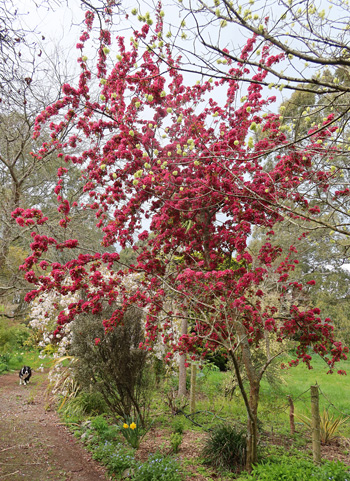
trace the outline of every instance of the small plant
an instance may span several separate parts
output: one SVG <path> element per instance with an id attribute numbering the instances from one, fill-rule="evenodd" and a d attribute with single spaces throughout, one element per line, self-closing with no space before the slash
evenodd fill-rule
<path id="1" fill-rule="evenodd" d="M 97 416 L 91 420 L 91 426 L 101 437 L 109 428 L 109 426 L 105 418 L 101 415 L 102 416 Z"/>
<path id="2" fill-rule="evenodd" d="M 163 457 L 157 453 L 149 456 L 148 461 L 135 467 L 133 481 L 182 481 L 182 474 L 180 464 L 178 460 L 170 456 Z"/>
<path id="3" fill-rule="evenodd" d="M 202 455 L 206 458 L 206 462 L 218 468 L 222 468 L 233 471 L 238 469 L 245 465 L 247 440 L 246 442 L 246 435 L 244 431 L 239 431 L 233 426 L 223 424 L 215 427 L 209 437 L 203 450 Z"/>
<path id="4" fill-rule="evenodd" d="M 189 403 L 186 397 L 183 396 L 179 398 L 177 394 L 177 390 L 173 388 L 172 388 L 165 393 L 166 400 L 163 401 L 168 405 L 170 409 L 172 414 L 176 415 L 182 412 L 187 407 Z"/>
<path id="5" fill-rule="evenodd" d="M 174 433 L 183 434 L 184 430 L 184 424 L 182 419 L 178 417 L 174 417 L 176 418 L 172 421 L 172 428 Z"/>
<path id="6" fill-rule="evenodd" d="M 180 445 L 181 445 L 183 437 L 183 435 L 179 433 L 172 433 L 170 439 L 170 441 L 171 449 L 173 453 L 178 453 Z"/>
<path id="7" fill-rule="evenodd" d="M 125 417 L 125 421 L 120 428 L 121 433 L 132 448 L 138 449 L 141 441 L 148 431 L 150 427 L 148 429 L 144 429 L 141 424 L 140 420 L 137 417 L 135 420 L 131 417 Z"/>
<path id="8" fill-rule="evenodd" d="M 70 399 L 66 400 L 61 409 L 61 411 L 64 417 L 77 420 L 83 419 L 87 415 L 99 415 L 105 413 L 107 409 L 105 402 L 101 394 L 97 392 L 80 392 L 75 396 Z"/>
<path id="9" fill-rule="evenodd" d="M 133 467 L 135 463 L 134 457 L 132 452 L 124 446 L 120 444 L 115 445 L 108 441 L 105 441 L 105 443 L 100 445 L 94 449 L 93 454 L 93 458 L 101 463 L 106 466 L 109 474 L 112 475 L 120 475 L 124 473 L 124 471 Z"/>
<path id="10" fill-rule="evenodd" d="M 350 418 L 348 417 L 344 418 L 340 416 L 337 417 L 333 414 L 331 414 L 324 408 L 323 413 L 320 417 L 320 429 L 321 443 L 325 445 L 331 444 L 335 439 L 339 437 L 337 433 L 340 426 L 347 422 Z M 307 425 L 310 429 L 312 425 L 312 420 L 306 416 L 302 415 L 297 415 L 295 416 Z"/>

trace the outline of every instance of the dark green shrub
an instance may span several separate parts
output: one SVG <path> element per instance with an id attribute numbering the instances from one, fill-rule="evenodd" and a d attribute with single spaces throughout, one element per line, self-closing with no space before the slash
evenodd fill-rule
<path id="1" fill-rule="evenodd" d="M 85 392 L 100 392 L 111 411 L 121 417 L 134 415 L 139 417 L 143 423 L 146 410 L 150 400 L 150 388 L 155 383 L 150 380 L 151 370 L 146 368 L 146 352 L 137 347 L 144 338 L 143 315 L 141 310 L 136 307 L 130 307 L 123 315 L 123 325 L 118 325 L 106 333 L 102 323 L 103 319 L 110 317 L 112 312 L 107 306 L 101 315 L 86 314 L 78 316 L 72 326 L 72 335 L 71 354 L 77 358 L 78 362 L 74 364 L 73 370 L 74 378 Z M 99 344 L 95 344 L 96 337 L 100 339 Z"/>
<path id="2" fill-rule="evenodd" d="M 87 415 L 98 415 L 106 413 L 108 411 L 106 403 L 101 393 L 97 392 L 79 392 L 77 395 L 65 401 L 60 411 L 64 417 L 69 418 L 75 418 L 76 421 L 81 420 Z"/>
<path id="3" fill-rule="evenodd" d="M 234 426 L 230 426 L 225 424 L 217 425 L 211 432 L 210 435 L 205 444 L 202 454 L 207 463 L 218 468 L 221 468 L 233 471 L 237 471 L 245 465 L 247 440 L 246 442 L 246 432 L 237 430 Z"/>
<path id="4" fill-rule="evenodd" d="M 0 374 L 5 373 L 7 370 L 8 372 L 8 364 L 5 363 L 0 360 Z"/>
<path id="5" fill-rule="evenodd" d="M 82 392 L 79 397 L 81 398 L 81 402 L 84 408 L 84 412 L 89 415 L 95 415 L 102 414 L 107 412 L 107 406 L 105 400 L 100 392 Z"/>

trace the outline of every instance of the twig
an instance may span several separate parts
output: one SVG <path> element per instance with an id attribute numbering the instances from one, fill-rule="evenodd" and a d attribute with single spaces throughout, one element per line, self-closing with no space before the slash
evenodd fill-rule
<path id="1" fill-rule="evenodd" d="M 0 478 L 5 478 L 5 477 L 13 475 L 19 473 L 19 470 L 17 470 L 17 471 L 3 475 L 0 476 Z"/>
<path id="2" fill-rule="evenodd" d="M 29 448 L 29 444 L 25 444 L 27 445 L 16 445 L 5 448 L 0 451 L 1 452 L 6 451 L 10 449 L 17 448 Z"/>
<path id="3" fill-rule="evenodd" d="M 228 421 L 224 418 L 222 418 L 216 415 L 216 414 L 209 411 L 198 411 L 190 414 L 186 414 L 184 411 L 180 410 L 179 409 L 178 414 L 182 414 L 194 424 L 199 427 L 205 428 L 204 427 L 204 426 L 193 420 L 191 417 L 197 414 L 201 414 L 205 413 L 210 414 L 213 416 L 213 419 L 217 418 L 223 421 Z"/>

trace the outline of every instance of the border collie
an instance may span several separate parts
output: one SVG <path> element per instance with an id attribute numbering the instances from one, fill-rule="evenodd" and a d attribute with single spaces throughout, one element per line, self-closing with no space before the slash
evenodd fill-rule
<path id="1" fill-rule="evenodd" d="M 20 381 L 20 385 L 23 383 L 25 386 L 29 382 L 32 372 L 30 367 L 28 366 L 23 366 L 20 371 L 19 374 Z"/>

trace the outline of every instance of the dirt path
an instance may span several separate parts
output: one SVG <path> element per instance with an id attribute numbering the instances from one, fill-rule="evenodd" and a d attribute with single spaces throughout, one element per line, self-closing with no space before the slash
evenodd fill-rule
<path id="1" fill-rule="evenodd" d="M 65 427 L 59 424 L 59 420 L 55 412 L 46 412 L 44 394 L 45 388 L 46 374 L 34 373 L 28 386 L 20 386 L 18 374 L 11 374 L 0 376 L 0 481 L 20 481 L 106 481 L 108 478 L 102 468 L 94 462 Z"/>

